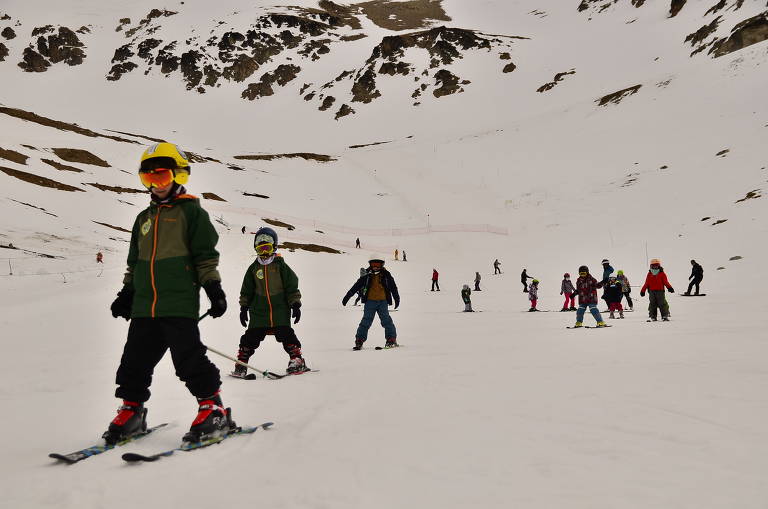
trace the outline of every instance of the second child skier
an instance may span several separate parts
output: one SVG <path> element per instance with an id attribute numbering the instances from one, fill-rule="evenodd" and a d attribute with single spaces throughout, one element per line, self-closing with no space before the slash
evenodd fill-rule
<path id="1" fill-rule="evenodd" d="M 560 294 L 565 296 L 565 300 L 561 312 L 572 311 L 576 311 L 575 302 L 575 289 L 570 279 L 570 273 L 565 273 L 563 277 L 564 278 L 561 283 L 561 290 Z"/>
<path id="2" fill-rule="evenodd" d="M 238 360 L 246 364 L 267 334 L 273 334 L 289 356 L 287 374 L 298 374 L 309 370 L 302 355 L 300 342 L 291 326 L 291 317 L 294 325 L 299 322 L 301 315 L 301 296 L 298 286 L 298 277 L 280 255 L 276 253 L 278 238 L 274 229 L 263 227 L 256 231 L 254 239 L 254 248 L 258 257 L 248 268 L 244 276 L 240 294 L 240 321 L 242 326 L 247 328 L 246 332 L 241 336 L 238 353 Z M 242 378 L 246 376 L 247 368 L 237 363 L 231 375 Z"/>

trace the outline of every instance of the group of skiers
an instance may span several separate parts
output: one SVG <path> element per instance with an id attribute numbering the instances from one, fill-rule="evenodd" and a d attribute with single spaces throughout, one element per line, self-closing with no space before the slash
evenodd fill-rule
<path id="1" fill-rule="evenodd" d="M 218 234 L 198 198 L 187 193 L 185 186 L 191 173 L 189 157 L 173 143 L 153 144 L 142 153 L 138 172 L 140 180 L 149 191 L 151 204 L 134 219 L 123 286 L 111 306 L 111 315 L 131 321 L 116 378 L 115 396 L 123 401 L 103 437 L 107 444 L 115 444 L 147 429 L 145 402 L 149 399 L 153 370 L 166 352 L 170 350 L 176 373 L 198 402 L 198 412 L 183 440 L 192 443 L 226 435 L 236 428 L 229 408 L 224 407 L 220 393 L 221 379 L 219 370 L 208 358 L 199 333 L 199 289 L 204 290 L 211 304 L 206 314 L 217 319 L 227 311 L 227 303 L 219 272 Z M 267 335 L 274 335 L 289 356 L 287 374 L 298 374 L 309 370 L 293 327 L 301 318 L 301 294 L 298 287 L 298 277 L 278 252 L 278 236 L 272 228 L 262 227 L 255 232 L 253 245 L 257 259 L 245 269 L 239 297 L 239 321 L 247 331 L 240 337 L 236 364 L 231 376 L 246 377 L 245 365 Z M 342 300 L 344 306 L 354 294 L 364 305 L 363 315 L 354 338 L 354 351 L 362 348 L 377 314 L 385 332 L 385 348 L 397 347 L 397 332 L 388 307 L 399 308 L 400 297 L 394 277 L 386 268 L 383 257 L 373 256 Z M 625 296 L 631 309 L 629 283 L 620 271 L 614 278 L 608 260 L 604 260 L 603 278 L 599 282 L 582 266 L 574 289 L 566 273 L 561 288 L 567 298 L 562 311 L 574 309 L 574 293 L 579 295 L 576 327 L 582 326 L 583 315 L 588 306 L 600 327 L 605 325 L 597 308 L 597 289 L 606 285 L 606 301 L 622 317 L 621 297 Z M 657 307 L 665 321 L 670 315 L 663 288 L 673 291 L 658 260 L 654 258 L 641 293 L 649 292 L 651 300 L 649 311 L 654 320 Z M 527 275 L 525 269 L 520 277 L 531 301 L 531 311 L 536 309 L 538 280 Z M 703 271 L 693 260 L 694 265 L 689 292 L 694 285 L 698 294 Z M 472 311 L 469 285 L 463 285 L 461 294 L 467 311 Z M 432 291 L 439 291 L 438 272 L 433 269 Z M 475 273 L 475 290 L 480 291 L 480 273 Z M 494 273 L 501 273 L 499 260 L 494 260 Z M 534 279 L 529 288 L 526 279 Z"/>

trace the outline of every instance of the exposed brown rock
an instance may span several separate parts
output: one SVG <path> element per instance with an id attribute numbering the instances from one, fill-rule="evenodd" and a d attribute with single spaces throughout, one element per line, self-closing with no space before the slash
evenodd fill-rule
<path id="1" fill-rule="evenodd" d="M 289 230 L 294 230 L 295 228 L 294 226 L 276 219 L 262 218 L 263 221 L 273 226 L 281 227 L 285 228 Z"/>
<path id="2" fill-rule="evenodd" d="M 356 111 L 346 104 L 343 104 L 337 112 L 336 112 L 335 116 L 335 120 L 337 120 L 342 117 L 356 113 L 354 112 Z"/>
<path id="3" fill-rule="evenodd" d="M 320 111 L 324 111 L 330 108 L 334 103 L 336 99 L 335 98 L 331 96 L 326 96 L 328 97 L 325 97 L 322 104 L 319 108 Z"/>
<path id="4" fill-rule="evenodd" d="M 626 97 L 630 96 L 634 94 L 640 89 L 642 85 L 635 85 L 635 86 L 624 89 L 607 95 L 595 101 L 600 106 L 604 106 L 610 103 L 618 104 Z"/>
<path id="5" fill-rule="evenodd" d="M 503 69 L 502 70 L 503 73 L 508 73 L 512 72 L 516 69 L 516 65 L 514 63 L 510 63 L 506 65 L 505 65 Z"/>
<path id="6" fill-rule="evenodd" d="M 5 27 L 0 33 L 1 36 L 8 40 L 15 39 L 16 35 L 15 31 L 10 27 Z"/>
<path id="7" fill-rule="evenodd" d="M 104 135 L 82 128 L 74 124 L 62 122 L 38 115 L 34 113 L 19 109 L 0 106 L 0 114 L 5 114 L 17 118 L 64 131 L 69 131 L 89 137 L 100 137 L 110 139 L 121 142 L 139 144 L 136 141 L 114 136 Z"/>
<path id="8" fill-rule="evenodd" d="M 26 164 L 28 156 L 10 149 L 7 150 L 0 147 L 0 158 L 8 160 L 18 164 Z"/>
<path id="9" fill-rule="evenodd" d="M 269 196 L 253 193 L 243 192 L 243 195 L 246 196 L 256 197 L 261 198 L 268 199 L 269 197 Z"/>
<path id="10" fill-rule="evenodd" d="M 690 34 L 686 37 L 685 42 L 690 42 L 691 46 L 695 46 L 701 43 L 717 30 L 718 27 L 722 18 L 719 16 L 707 25 L 701 27 L 695 32 Z"/>
<path id="11" fill-rule="evenodd" d="M 128 188 L 123 187 L 119 186 L 112 186 L 96 183 L 83 183 L 85 184 L 99 189 L 103 191 L 107 191 L 114 192 L 120 194 L 124 193 L 133 194 L 145 194 L 149 191 L 144 190 Z"/>
<path id="12" fill-rule="evenodd" d="M 360 77 L 356 79 L 352 87 L 352 102 L 361 102 L 366 104 L 381 96 L 381 94 L 376 88 L 376 81 L 375 74 L 372 69 L 368 68 Z"/>
<path id="13" fill-rule="evenodd" d="M 7 56 L 9 55 L 9 51 L 6 45 L 2 43 L 0 43 L 0 62 L 4 61 Z"/>
<path id="14" fill-rule="evenodd" d="M 78 191 L 83 192 L 83 190 L 75 187 L 29 173 L 0 166 L 0 170 L 8 175 L 29 183 L 44 187 L 71 192 Z"/>
<path id="15" fill-rule="evenodd" d="M 99 222 L 99 221 L 92 220 L 93 223 L 101 225 L 112 229 L 126 233 L 131 233 L 131 231 L 121 227 L 108 224 L 108 223 Z"/>
<path id="16" fill-rule="evenodd" d="M 22 62 L 18 63 L 18 66 L 26 72 L 45 72 L 51 64 L 41 55 L 31 48 L 28 47 L 24 49 Z"/>
<path id="17" fill-rule="evenodd" d="M 307 244 L 290 242 L 286 241 L 279 245 L 279 248 L 283 249 L 287 249 L 293 251 L 299 249 L 311 252 L 317 252 L 336 254 L 341 254 L 341 251 L 328 247 L 309 243 Z"/>
<path id="18" fill-rule="evenodd" d="M 375 0 L 367 2 L 355 4 L 375 25 L 386 29 L 396 31 L 409 30 L 423 28 L 429 25 L 432 20 L 451 21 L 451 19 L 442 8 L 442 0 L 414 0 L 399 2 L 392 2 L 388 0 Z"/>
<path id="19" fill-rule="evenodd" d="M 41 161 L 61 171 L 79 172 L 83 172 L 84 170 L 55 161 L 48 159 L 43 158 Z"/>
<path id="20" fill-rule="evenodd" d="M 203 198 L 211 200 L 218 201 L 226 202 L 226 200 L 211 192 L 203 192 L 202 194 Z"/>
<path id="21" fill-rule="evenodd" d="M 671 0 L 670 7 L 670 17 L 675 17 L 682 9 L 685 5 L 687 1 L 688 0 Z"/>
<path id="22" fill-rule="evenodd" d="M 459 85 L 459 78 L 446 69 L 442 69 L 436 73 L 434 77 L 439 87 L 433 91 L 433 95 L 438 98 L 456 93 L 460 93 L 465 90 Z"/>
<path id="23" fill-rule="evenodd" d="M 538 88 L 536 92 L 542 93 L 549 90 L 553 88 L 568 75 L 575 74 L 575 70 L 571 69 L 570 71 L 558 73 L 555 75 L 553 81 L 545 84 Z"/>
<path id="24" fill-rule="evenodd" d="M 311 160 L 319 162 L 332 162 L 337 160 L 331 156 L 311 153 L 286 153 L 284 154 L 267 154 L 245 155 L 240 155 L 234 156 L 234 159 L 245 160 L 271 160 L 285 158 L 301 158 L 305 160 Z"/>
<path id="25" fill-rule="evenodd" d="M 108 162 L 91 153 L 86 150 L 81 149 L 61 148 L 52 148 L 51 150 L 61 159 L 70 162 L 88 164 L 103 167 L 110 167 Z"/>
<path id="26" fill-rule="evenodd" d="M 721 39 L 715 42 L 709 52 L 717 58 L 742 49 L 751 45 L 759 43 L 768 39 L 768 10 L 762 13 L 747 19 L 738 24 L 733 28 L 729 37 Z"/>

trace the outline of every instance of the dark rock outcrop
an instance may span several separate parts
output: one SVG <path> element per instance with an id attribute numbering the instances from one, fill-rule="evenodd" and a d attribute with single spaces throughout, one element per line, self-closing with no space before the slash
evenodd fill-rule
<path id="1" fill-rule="evenodd" d="M 762 13 L 745 20 L 738 24 L 733 28 L 729 37 L 721 39 L 715 42 L 709 52 L 716 58 L 742 49 L 751 45 L 759 43 L 768 39 L 768 10 Z"/>

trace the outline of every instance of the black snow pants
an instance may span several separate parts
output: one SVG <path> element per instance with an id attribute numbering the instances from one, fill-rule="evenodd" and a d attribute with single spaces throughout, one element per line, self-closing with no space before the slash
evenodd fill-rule
<path id="1" fill-rule="evenodd" d="M 662 319 L 669 316 L 669 309 L 664 290 L 649 290 L 649 317 L 655 319 L 657 318 L 657 307 L 661 312 Z"/>
<path id="2" fill-rule="evenodd" d="M 699 286 L 703 278 L 699 277 L 694 277 L 691 281 L 689 285 L 686 293 L 689 294 L 694 286 L 695 286 L 695 295 L 699 294 L 700 290 Z"/>
<path id="3" fill-rule="evenodd" d="M 238 355 L 238 359 L 242 362 L 247 363 L 250 358 L 268 334 L 274 334 L 276 340 L 280 343 L 291 358 L 297 357 L 301 355 L 301 344 L 292 327 L 286 326 L 279 326 L 271 328 L 262 327 L 250 328 L 241 336 Z"/>
<path id="4" fill-rule="evenodd" d="M 127 339 L 116 377 L 117 388 L 115 393 L 116 397 L 131 401 L 143 403 L 149 399 L 151 394 L 149 390 L 154 369 L 169 348 L 176 373 L 195 397 L 202 398 L 216 394 L 221 384 L 219 369 L 206 357 L 206 349 L 201 341 L 198 326 L 198 320 L 191 318 L 167 317 L 165 318 L 135 318 L 131 320 Z"/>

